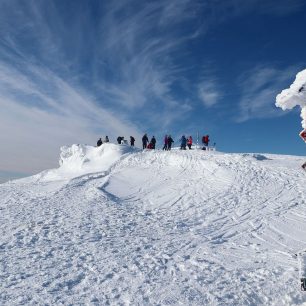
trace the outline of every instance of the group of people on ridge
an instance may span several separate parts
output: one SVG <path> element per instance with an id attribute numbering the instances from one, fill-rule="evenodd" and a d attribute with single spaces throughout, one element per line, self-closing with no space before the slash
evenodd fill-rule
<path id="1" fill-rule="evenodd" d="M 147 149 L 145 148 L 151 149 L 155 149 L 156 143 L 156 139 L 154 135 L 149 143 L 149 139 L 147 135 L 148 134 L 144 134 L 144 136 L 142 138 L 143 149 Z"/>
<path id="2" fill-rule="evenodd" d="M 156 140 L 155 136 L 152 137 L 150 141 L 146 133 L 142 136 L 142 141 L 143 149 L 155 149 L 156 147 Z M 183 135 L 180 140 L 181 145 L 180 148 L 182 150 L 186 150 L 186 146 L 190 149 L 192 149 L 193 142 L 192 135 L 187 138 Z M 164 143 L 163 150 L 171 150 L 174 141 L 171 135 L 165 135 L 164 139 Z M 203 148 L 201 149 L 206 150 L 209 144 L 209 135 L 206 135 L 202 137 Z M 128 144 L 127 140 L 125 140 L 123 136 L 118 136 L 117 139 L 117 143 L 120 144 Z M 132 136 L 130 136 L 130 145 L 133 146 L 135 145 L 135 138 Z M 101 138 L 97 141 L 97 147 L 102 146 L 103 142 Z M 104 140 L 105 143 L 109 142 L 109 139 L 107 135 Z"/>
<path id="3" fill-rule="evenodd" d="M 164 143 L 163 150 L 171 150 L 172 144 L 173 142 L 174 144 L 174 141 L 171 136 L 172 135 L 165 135 L 164 139 Z"/>

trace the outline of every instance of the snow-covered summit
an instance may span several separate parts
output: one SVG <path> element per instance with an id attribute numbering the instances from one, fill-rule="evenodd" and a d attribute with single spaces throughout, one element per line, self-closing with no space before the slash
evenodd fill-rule
<path id="1" fill-rule="evenodd" d="M 78 145 L 62 148 L 60 168 L 46 171 L 37 176 L 0 185 L 0 305 L 7 305 L 306 305 L 306 296 L 300 290 L 299 260 L 294 254 L 301 253 L 306 249 L 306 207 L 305 173 L 300 167 L 303 159 L 299 157 L 264 154 L 230 154 L 198 150 L 182 151 L 138 150 L 123 145 L 105 144 L 100 148 Z"/>

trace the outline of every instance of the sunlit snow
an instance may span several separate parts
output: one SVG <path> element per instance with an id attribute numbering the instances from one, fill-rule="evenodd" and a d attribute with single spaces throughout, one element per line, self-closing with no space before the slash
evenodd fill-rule
<path id="1" fill-rule="evenodd" d="M 141 151 L 125 145 L 104 144 L 99 148 L 82 145 L 62 148 L 59 168 L 45 171 L 35 176 L 0 185 L 0 305 L 306 305 L 306 294 L 301 291 L 298 254 L 302 254 L 306 246 L 306 173 L 300 166 L 303 161 L 302 157 L 265 154 L 229 154 L 203 150 Z"/>

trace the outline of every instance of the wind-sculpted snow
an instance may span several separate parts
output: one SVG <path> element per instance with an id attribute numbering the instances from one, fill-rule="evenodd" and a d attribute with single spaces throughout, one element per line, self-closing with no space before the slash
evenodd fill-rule
<path id="1" fill-rule="evenodd" d="M 37 176 L 41 180 L 49 181 L 52 180 L 60 180 L 71 179 L 85 174 L 109 170 L 110 166 L 111 166 L 127 154 L 139 151 L 139 149 L 131 147 L 127 145 L 117 145 L 110 143 L 106 143 L 98 147 L 91 147 L 93 146 L 75 144 L 69 147 L 65 146 L 61 147 L 61 151 L 59 163 L 60 167 L 58 169 L 48 170 Z"/>
<path id="2" fill-rule="evenodd" d="M 0 305 L 6 305 L 302 305 L 306 303 L 306 296 L 300 291 L 298 264 L 295 254 L 306 248 L 305 172 L 300 169 L 301 157 L 254 154 L 227 154 L 194 150 L 188 151 L 124 151 L 123 146 L 110 145 L 102 154 L 102 149 L 88 147 L 78 150 L 81 170 L 88 156 L 96 156 L 109 161 L 108 165 L 94 161 L 101 168 L 66 181 L 61 187 L 55 188 L 56 181 L 36 177 L 0 185 Z M 61 168 L 75 158 L 68 150 Z M 116 157 L 110 163 L 111 155 Z"/>

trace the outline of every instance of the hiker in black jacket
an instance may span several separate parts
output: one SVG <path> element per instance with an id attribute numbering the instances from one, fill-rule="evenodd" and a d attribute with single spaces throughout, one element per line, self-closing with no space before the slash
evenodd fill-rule
<path id="1" fill-rule="evenodd" d="M 101 138 L 99 138 L 97 142 L 97 147 L 101 146 L 102 144 L 103 143 Z"/>
<path id="2" fill-rule="evenodd" d="M 151 140 L 152 145 L 152 149 L 155 149 L 156 142 L 156 138 L 153 136 Z"/>
<path id="3" fill-rule="evenodd" d="M 147 134 L 144 134 L 143 138 L 142 136 L 143 149 L 146 149 L 147 147 L 147 143 L 148 145 L 149 140 L 147 136 Z"/>
<path id="4" fill-rule="evenodd" d="M 134 146 L 135 140 L 136 139 L 132 136 L 130 136 L 130 145 L 133 146 Z"/>

